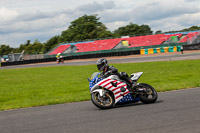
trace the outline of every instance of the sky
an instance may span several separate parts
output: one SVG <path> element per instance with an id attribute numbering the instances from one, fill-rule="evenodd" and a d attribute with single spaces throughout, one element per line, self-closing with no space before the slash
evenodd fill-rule
<path id="1" fill-rule="evenodd" d="M 122 26 L 125 26 L 131 23 L 140 25 L 144 24 L 149 25 L 154 32 L 160 30 L 164 32 L 174 30 L 179 30 L 193 26 L 200 26 L 200 0 L 0 0 L 0 45 L 5 44 L 15 48 L 27 42 L 27 40 L 31 40 L 33 43 L 36 39 L 41 42 L 45 42 L 55 35 L 60 35 L 62 31 L 66 30 L 72 21 L 84 15 L 91 15 L 98 14 L 99 20 L 101 22 L 111 31 L 115 30 Z"/>

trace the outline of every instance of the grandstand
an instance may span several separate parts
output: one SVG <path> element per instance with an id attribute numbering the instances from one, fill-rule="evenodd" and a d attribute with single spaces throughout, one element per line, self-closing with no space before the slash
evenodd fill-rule
<path id="1" fill-rule="evenodd" d="M 128 37 L 111 39 L 99 40 L 92 41 L 86 42 L 79 42 L 73 43 L 61 44 L 57 47 L 54 50 L 50 51 L 48 55 L 54 55 L 58 53 L 73 53 L 88 52 L 93 51 L 108 50 L 122 48 L 127 48 L 140 47 L 149 46 L 166 44 L 175 43 L 180 43 L 187 42 L 188 44 L 196 38 L 200 33 L 199 31 L 193 31 L 189 32 L 182 32 L 172 33 L 162 34 L 150 35 L 142 36 Z"/>
<path id="2" fill-rule="evenodd" d="M 178 42 L 185 42 L 189 41 L 189 44 L 192 40 L 194 36 L 195 37 L 200 33 L 198 32 L 191 32 L 183 36 L 181 40 Z"/>
<path id="3" fill-rule="evenodd" d="M 2 62 L 1 65 L 2 66 L 16 65 L 36 63 L 42 62 L 46 62 L 55 61 L 56 59 L 55 57 L 57 53 L 62 53 L 62 56 L 63 54 L 65 60 L 81 59 L 96 58 L 114 56 L 122 56 L 138 54 L 150 54 L 168 52 L 180 51 L 182 45 L 184 50 L 189 50 L 200 49 L 200 31 L 193 31 L 191 32 L 179 32 L 175 33 L 161 34 L 141 36 L 130 37 L 128 36 L 124 36 L 120 38 L 110 39 L 98 40 L 86 42 L 79 42 L 60 44 L 58 45 L 53 49 L 47 53 L 41 56 L 31 55 L 27 58 L 24 57 L 22 58 L 26 60 L 19 61 L 7 62 Z"/>
<path id="4" fill-rule="evenodd" d="M 160 34 L 156 35 L 151 35 L 145 36 L 131 37 L 127 39 L 131 45 L 128 47 L 135 47 L 148 46 L 155 45 L 159 45 L 163 43 L 169 39 L 171 37 L 168 35 L 163 34 Z"/>
<path id="5" fill-rule="evenodd" d="M 59 54 L 57 53 L 62 53 L 70 47 L 70 44 L 62 44 L 64 45 L 60 45 L 49 54 L 50 55 Z"/>

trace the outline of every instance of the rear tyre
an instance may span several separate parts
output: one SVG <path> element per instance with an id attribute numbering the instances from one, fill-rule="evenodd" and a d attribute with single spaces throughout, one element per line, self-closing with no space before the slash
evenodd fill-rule
<path id="1" fill-rule="evenodd" d="M 64 63 L 64 59 L 61 59 L 61 62 Z"/>
<path id="2" fill-rule="evenodd" d="M 91 94 L 91 99 L 94 105 L 99 108 L 102 109 L 108 109 L 112 108 L 114 104 L 114 100 L 112 95 L 107 92 L 106 92 L 104 96 L 100 96 L 99 92 L 95 92 Z"/>
<path id="3" fill-rule="evenodd" d="M 149 85 L 145 83 L 140 83 L 140 84 L 137 89 L 144 89 L 143 93 L 140 95 L 140 98 L 141 102 L 146 103 L 144 104 L 148 104 L 156 102 L 156 101 L 158 97 L 156 90 L 150 85 Z"/>

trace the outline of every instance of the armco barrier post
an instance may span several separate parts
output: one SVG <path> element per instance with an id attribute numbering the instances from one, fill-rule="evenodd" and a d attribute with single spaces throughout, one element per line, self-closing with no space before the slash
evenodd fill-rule
<path id="1" fill-rule="evenodd" d="M 173 52 L 173 47 L 169 47 L 169 52 Z"/>
<path id="2" fill-rule="evenodd" d="M 162 53 L 164 53 L 164 48 L 162 46 L 160 49 L 161 54 Z"/>
<path id="3" fill-rule="evenodd" d="M 161 52 L 159 47 L 158 49 L 157 47 L 157 53 L 160 53 Z"/>
<path id="4" fill-rule="evenodd" d="M 148 54 L 148 49 L 143 49 L 145 50 L 145 54 Z"/>
<path id="5" fill-rule="evenodd" d="M 148 50 L 148 54 L 150 54 L 151 53 L 149 48 Z"/>
<path id="6" fill-rule="evenodd" d="M 175 45 L 173 48 L 174 53 L 175 52 L 177 52 L 177 47 Z"/>
<path id="7" fill-rule="evenodd" d="M 168 47 L 164 47 L 164 52 L 167 53 L 169 49 Z"/>
<path id="8" fill-rule="evenodd" d="M 153 54 L 154 53 L 153 48 L 150 48 L 150 54 Z"/>
<path id="9" fill-rule="evenodd" d="M 154 54 L 157 53 L 157 48 L 154 48 L 153 51 Z"/>
<path id="10" fill-rule="evenodd" d="M 144 49 L 140 49 L 140 54 L 143 54 L 141 55 L 145 54 L 145 50 Z"/>
<path id="11" fill-rule="evenodd" d="M 180 52 L 181 50 L 181 46 L 177 46 L 177 52 Z"/>

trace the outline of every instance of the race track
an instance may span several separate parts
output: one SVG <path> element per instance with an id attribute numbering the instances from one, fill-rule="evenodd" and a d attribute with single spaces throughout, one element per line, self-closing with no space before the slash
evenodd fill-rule
<path id="1" fill-rule="evenodd" d="M 184 53 L 186 54 L 180 54 L 179 52 L 173 53 L 167 53 L 148 55 L 138 55 L 122 56 L 110 57 L 106 57 L 104 58 L 108 59 L 109 63 L 127 63 L 144 62 L 161 61 L 165 61 L 182 60 L 187 60 L 196 59 L 200 59 L 200 50 L 196 51 L 189 51 Z M 92 65 L 97 63 L 95 62 L 99 59 L 97 58 L 95 59 L 89 59 L 71 60 L 65 60 L 65 63 L 63 64 L 58 64 L 55 62 L 43 63 L 39 63 L 27 65 L 23 65 L 11 66 L 0 67 L 0 69 L 6 69 L 19 68 L 23 68 L 40 67 L 57 66 L 77 65 Z"/>
<path id="2" fill-rule="evenodd" d="M 101 110 L 97 108 L 93 105 L 91 101 L 55 105 L 38 107 L 5 111 L 0 112 L 0 131 L 3 133 L 191 133 L 200 133 L 200 102 L 200 88 L 195 88 L 191 89 L 158 93 L 159 98 L 157 102 L 153 104 L 148 104 L 136 103 L 118 107 L 112 109 L 106 110 Z"/>
<path id="3" fill-rule="evenodd" d="M 191 133 L 200 133 L 200 88 L 194 88 L 192 89 L 180 90 L 176 91 L 162 92 L 158 93 L 158 101 L 153 104 L 149 104 L 135 103 L 117 107 L 107 110 L 100 110 L 93 105 L 91 101 L 72 103 L 54 105 L 37 107 L 4 111 L 0 111 L 0 132 L 3 133 L 137 133 Z M 200 52 L 196 53 L 178 54 L 154 56 L 141 56 L 137 57 L 127 56 L 124 58 L 119 57 L 115 58 L 108 58 L 110 63 L 144 62 L 149 61 L 158 61 L 181 60 L 200 59 Z M 2 67 L 0 69 L 24 68 L 31 67 L 62 66 L 63 65 L 82 65 L 95 64 L 97 59 L 91 59 L 89 60 L 83 60 L 67 61 L 63 64 L 57 64 L 53 63 L 41 64 L 26 65 Z"/>

